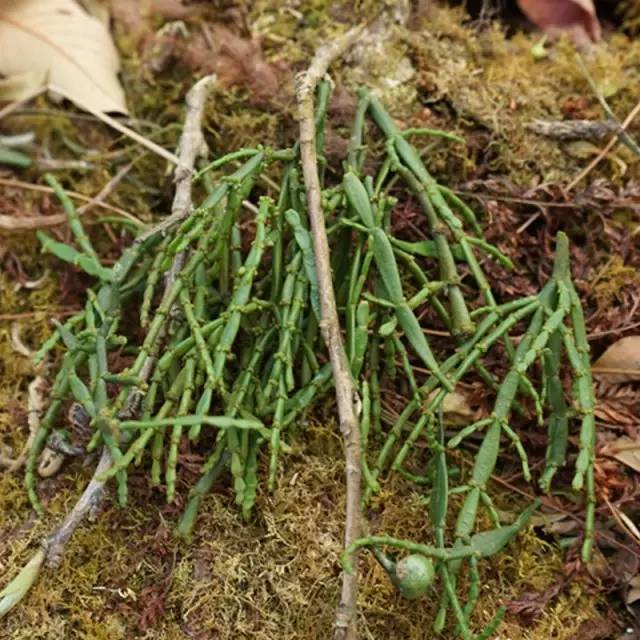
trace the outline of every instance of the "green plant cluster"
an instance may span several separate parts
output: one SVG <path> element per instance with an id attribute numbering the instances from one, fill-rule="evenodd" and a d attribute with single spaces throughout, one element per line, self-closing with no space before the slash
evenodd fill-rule
<path id="1" fill-rule="evenodd" d="M 532 404 L 540 424 L 548 424 L 547 463 L 537 482 L 548 492 L 556 470 L 565 464 L 571 421 L 581 423 L 573 489 L 584 493 L 586 506 L 583 559 L 591 554 L 595 500 L 593 465 L 595 431 L 588 345 L 580 303 L 570 278 L 568 238 L 559 234 L 555 270 L 540 294 L 507 301 L 497 301 L 482 265 L 490 259 L 510 268 L 510 260 L 485 240 L 475 214 L 453 191 L 435 181 L 409 140 L 417 134 L 460 140 L 439 130 L 399 130 L 379 100 L 362 89 L 347 154 L 338 180 L 323 161 L 329 85 L 323 82 L 318 89 L 316 116 L 318 153 L 335 288 L 350 368 L 359 393 L 365 504 L 379 491 L 387 471 L 402 473 L 428 488 L 434 540 L 418 543 L 382 536 L 363 537 L 352 548 L 371 547 L 403 594 L 416 598 L 438 577 L 442 585 L 442 602 L 434 627 L 442 631 L 450 608 L 461 637 L 472 638 L 469 623 L 479 593 L 478 562 L 500 550 L 527 522 L 535 503 L 512 524 L 502 523 L 489 494 L 489 482 L 499 460 L 503 439 L 511 443 L 519 455 L 525 479 L 531 479 L 526 451 L 511 421 L 512 414 L 527 415 L 526 404 Z M 42 420 L 27 462 L 26 485 L 32 505 L 41 513 L 35 478 L 39 454 L 62 426 L 64 409 L 70 401 L 92 431 L 87 450 L 107 447 L 113 463 L 100 479 L 115 478 L 119 503 L 127 505 L 128 475 L 136 465 L 149 463 L 151 484 L 165 487 L 168 502 L 175 501 L 180 455 L 188 444 L 206 455 L 176 531 L 184 537 L 192 532 L 202 500 L 217 479 L 229 471 L 237 505 L 249 520 L 260 483 L 259 462 L 263 449 L 268 454 L 267 486 L 274 488 L 282 458 L 291 449 L 295 425 L 332 387 L 331 367 L 323 357 L 319 294 L 297 144 L 290 149 L 239 149 L 202 168 L 193 180 L 203 183 L 209 195 L 189 216 L 170 227 L 163 223 L 140 234 L 112 267 L 103 265 L 62 187 L 52 178 L 47 179 L 64 205 L 76 246 L 64 245 L 41 232 L 42 247 L 97 279 L 82 312 L 61 324 L 36 356 L 41 360 L 53 348 L 63 349 L 62 363 L 51 387 L 49 407 Z M 471 372 L 481 378 L 495 398 L 491 415 L 448 434 L 442 419 L 444 399 Z M 399 198 L 411 196 L 423 212 L 429 239 L 416 242 L 401 241 L 391 233 L 391 213 Z M 452 487 L 454 452 L 470 435 L 484 433 L 469 479 Z M 426 308 L 432 309 L 451 333 L 448 351 L 432 348 L 419 320 Z M 391 421 L 383 409 L 383 389 L 402 380 L 408 389 L 401 414 Z M 410 476 L 406 464 L 425 441 L 430 457 L 423 477 Z M 509 361 L 506 376 L 491 371 L 486 355 L 500 344 Z M 272 185 L 271 197 L 260 193 L 266 171 L 277 163 L 282 167 L 280 185 Z M 384 545 L 410 551 L 412 555 L 396 564 L 383 555 Z M 367 122 L 373 122 L 385 140 L 384 146 L 366 144 Z M 572 373 L 571 403 L 567 401 L 561 382 L 565 358 Z M 479 508 L 486 509 L 494 526 L 490 531 L 475 531 Z M 464 563 L 470 579 L 464 605 L 456 585 Z M 463 506 L 456 515 L 450 512 L 449 495 L 464 494 Z M 516 346 L 509 333 L 523 323 L 529 323 Z M 501 618 L 501 611 L 479 637 L 490 636 Z M 447 541 L 447 525 L 455 521 L 454 537 Z M 367 157 L 371 149 L 383 149 L 378 157 Z"/>

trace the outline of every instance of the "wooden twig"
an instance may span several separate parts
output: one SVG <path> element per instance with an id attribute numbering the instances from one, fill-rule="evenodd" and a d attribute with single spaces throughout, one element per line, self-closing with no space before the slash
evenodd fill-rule
<path id="1" fill-rule="evenodd" d="M 571 182 L 567 187 L 565 191 L 570 191 L 589 174 L 619 141 L 620 133 L 626 130 L 635 118 L 640 112 L 640 102 L 638 102 L 621 125 L 620 129 L 611 139 L 608 143 L 594 159 L 590 162 L 588 166 L 579 173 Z"/>
<path id="2" fill-rule="evenodd" d="M 89 512 L 94 512 L 98 509 L 104 492 L 105 481 L 98 478 L 111 467 L 112 461 L 111 455 L 107 447 L 103 447 L 100 459 L 92 478 L 72 510 L 65 518 L 61 525 L 54 530 L 47 538 L 43 545 L 46 555 L 46 562 L 49 567 L 58 567 L 62 560 L 67 542 Z"/>
<path id="3" fill-rule="evenodd" d="M 614 121 L 578 120 L 552 121 L 537 119 L 526 124 L 526 128 L 533 132 L 541 135 L 559 140 L 575 140 L 580 139 L 594 141 L 599 141 L 607 138 L 618 131 L 619 125 Z"/>
<path id="4" fill-rule="evenodd" d="M 318 280 L 321 315 L 320 326 L 325 343 L 328 349 L 334 377 L 339 421 L 345 450 L 346 484 L 345 549 L 360 535 L 361 521 L 360 491 L 361 475 L 361 458 L 359 424 L 355 403 L 356 394 L 342 338 L 331 273 L 329 248 L 321 202 L 321 192 L 315 144 L 314 95 L 318 82 L 324 77 L 331 62 L 342 54 L 351 46 L 362 31 L 362 27 L 357 27 L 318 49 L 308 69 L 296 77 L 296 93 L 299 112 L 300 150 Z M 354 640 L 357 636 L 356 614 L 357 610 L 357 571 L 350 574 L 343 571 L 341 597 L 335 621 L 335 639 Z"/>
<path id="5" fill-rule="evenodd" d="M 25 567 L 18 577 L 28 576 L 25 580 L 28 589 L 35 579 L 34 571 L 38 570 L 45 559 L 48 566 L 58 566 L 62 559 L 66 544 L 74 532 L 88 514 L 96 510 L 101 501 L 106 481 L 100 479 L 112 464 L 112 458 L 108 449 L 103 447 L 100 459 L 92 478 L 78 501 L 61 525 L 52 532 L 43 543 L 42 549 L 34 557 L 34 567 L 30 573 L 25 574 L 29 566 Z M 202 150 L 203 140 L 200 132 L 204 101 L 212 81 L 210 76 L 199 81 L 186 96 L 187 110 L 184 127 L 179 146 L 179 159 L 176 170 L 176 192 L 172 211 L 191 211 L 191 177 L 195 160 Z M 19 601 L 9 593 L 0 598 L 0 615 L 4 614 Z M 155 352 L 145 360 L 140 376 L 142 381 L 147 381 L 152 372 L 155 358 Z M 131 410 L 137 408 L 136 396 L 138 396 L 137 389 L 133 389 L 129 395 L 123 411 Z"/>
<path id="6" fill-rule="evenodd" d="M 174 173 L 175 193 L 170 218 L 179 221 L 189 216 L 192 210 L 191 188 L 193 171 L 197 158 L 206 156 L 208 149 L 201 130 L 201 125 L 204 109 L 205 99 L 209 89 L 215 81 L 216 77 L 212 75 L 203 78 L 195 84 L 186 96 L 187 111 L 188 115 L 179 143 L 178 151 L 179 163 Z M 180 252 L 175 258 L 166 278 L 165 284 L 166 288 L 170 288 L 184 264 L 186 253 Z"/>
<path id="7" fill-rule="evenodd" d="M 34 216 L 18 217 L 0 214 L 0 231 L 12 232 L 38 229 L 66 224 L 69 218 L 64 214 L 56 214 L 49 216 Z M 90 197 L 74 191 L 66 191 L 67 195 L 71 198 L 115 213 L 131 221 L 137 226 L 142 226 L 143 223 L 130 213 L 120 208 L 104 202 L 100 199 L 100 194 L 94 197 Z M 12 179 L 0 178 L 0 186 L 5 186 L 47 193 L 53 193 L 53 189 L 47 186 Z M 79 216 L 85 212 L 79 212 Z"/>

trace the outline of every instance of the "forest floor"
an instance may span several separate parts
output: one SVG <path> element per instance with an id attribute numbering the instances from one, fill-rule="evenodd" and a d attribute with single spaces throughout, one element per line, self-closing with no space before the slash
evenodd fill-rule
<path id="1" fill-rule="evenodd" d="M 571 241 L 572 272 L 584 306 L 594 360 L 618 339 L 640 333 L 640 163 L 632 151 L 619 144 L 579 181 L 575 180 L 608 140 L 544 136 L 533 121 L 605 120 L 603 111 L 568 39 L 547 45 L 546 57 L 535 59 L 531 51 L 541 37 L 509 21 L 473 19 L 462 9 L 429 4 L 427 9 L 359 44 L 334 69 L 327 144 L 329 170 L 342 160 L 355 107 L 354 90 L 363 83 L 376 90 L 397 120 L 407 126 L 440 128 L 465 138 L 465 146 L 422 140 L 421 150 L 433 175 L 472 203 L 488 236 L 516 265 L 512 274 L 495 265 L 492 275 L 500 297 L 537 292 L 552 268 L 555 232 L 565 230 Z M 276 491 L 259 493 L 254 520 L 242 523 L 226 481 L 218 483 L 206 500 L 193 537 L 187 544 L 171 535 L 186 491 L 170 506 L 160 491 L 149 487 L 143 468 L 130 475 L 131 507 L 121 510 L 110 495 L 97 520 L 78 529 L 58 570 L 46 570 L 17 611 L 0 620 L 0 639 L 300 639 L 328 637 L 338 600 L 344 505 L 344 462 L 331 397 L 322 415 L 308 415 L 303 439 L 286 459 Z M 149 139 L 174 150 L 181 130 L 185 93 L 199 75 L 216 72 L 220 82 L 207 103 L 203 129 L 214 157 L 245 146 L 290 144 L 297 134 L 292 79 L 307 64 L 315 48 L 353 20 L 347 5 L 314 0 L 296 3 L 159 1 L 148 15 L 134 2 L 111 0 L 113 32 L 123 63 L 122 78 L 129 106 Z M 597 469 L 599 550 L 590 566 L 579 566 L 577 546 L 562 548 L 557 541 L 580 535 L 582 509 L 567 493 L 545 498 L 545 513 L 503 553 L 483 567 L 478 624 L 489 620 L 500 603 L 508 610 L 499 638 L 579 640 L 614 638 L 636 624 L 630 591 L 640 589 L 640 545 L 618 514 L 639 521 L 639 473 L 607 453 L 620 436 L 638 439 L 640 385 L 597 379 L 598 456 Z M 51 318 L 63 319 L 82 305 L 88 278 L 40 251 L 32 231 L 3 231 L 0 240 L 0 443 L 16 452 L 27 439 L 27 387 L 38 372 L 19 345 L 34 349 L 52 332 Z M 41 96 L 0 122 L 3 134 L 33 131 L 42 156 L 62 161 L 55 173 L 66 187 L 91 197 L 131 162 L 107 201 L 146 223 L 167 213 L 172 199 L 172 181 L 165 162 L 65 103 L 56 104 Z M 34 546 L 73 505 L 91 474 L 91 461 L 76 459 L 39 485 L 47 516 L 39 520 L 30 508 L 20 473 L 0 472 L 0 585 L 10 579 Z M 361 638 L 426 638 L 439 599 L 402 600 L 380 567 L 368 557 L 362 563 L 359 603 Z M 621 121 L 640 101 L 640 40 L 616 24 L 605 24 L 602 40 L 580 54 L 597 87 Z M 395 476 L 373 502 L 365 515 L 388 534 L 421 541 L 430 533 L 426 507 L 417 487 Z M 51 195 L 25 189 L 24 183 L 40 183 L 42 170 L 37 165 L 27 170 L 0 169 L 0 211 L 17 219 L 62 211 Z M 534 493 L 518 474 L 517 461 L 506 456 L 493 480 L 498 510 L 517 511 Z M 84 219 L 103 256 L 115 259 L 131 238 L 94 208 Z M 409 238 L 421 219 L 418 209 L 394 210 L 393 229 Z M 534 426 L 519 431 L 537 461 L 544 460 L 544 435 Z M 464 393 L 474 413 L 488 410 L 482 387 L 469 386 Z M 180 480 L 183 490 L 197 474 L 185 459 Z M 627 130 L 640 139 L 640 119 Z M 66 227 L 56 228 L 58 238 L 69 239 Z M 363 16 L 377 4 L 362 2 Z"/>

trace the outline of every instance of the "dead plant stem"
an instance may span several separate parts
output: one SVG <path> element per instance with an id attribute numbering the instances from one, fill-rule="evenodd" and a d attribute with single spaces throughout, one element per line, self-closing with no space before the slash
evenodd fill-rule
<path id="1" fill-rule="evenodd" d="M 296 83 L 296 93 L 299 112 L 300 142 L 301 158 L 319 287 L 321 315 L 320 328 L 329 353 L 334 379 L 339 421 L 345 452 L 346 482 L 345 548 L 359 537 L 361 529 L 360 485 L 361 481 L 361 458 L 359 424 L 355 404 L 356 394 L 342 338 L 332 279 L 328 241 L 325 226 L 315 144 L 314 95 L 317 84 L 324 77 L 331 62 L 340 56 L 351 46 L 362 31 L 362 27 L 356 27 L 335 40 L 320 47 L 316 52 L 308 69 L 297 76 Z M 335 622 L 335 640 L 355 640 L 357 636 L 357 570 L 351 574 L 343 571 L 341 596 Z"/>
<path id="2" fill-rule="evenodd" d="M 585 178 L 599 163 L 620 140 L 620 135 L 625 131 L 640 112 L 640 102 L 638 102 L 621 125 L 620 128 L 598 155 L 590 162 L 588 166 L 579 173 L 571 182 L 566 189 L 567 192 L 573 190 L 575 186 Z"/>
<path id="3" fill-rule="evenodd" d="M 212 83 L 212 76 L 207 76 L 196 83 L 188 93 L 186 99 L 187 110 L 183 132 L 179 144 L 179 159 L 175 173 L 176 191 L 171 214 L 178 212 L 185 214 L 191 211 L 191 177 L 195 161 L 202 151 L 205 142 L 200 131 L 205 98 Z M 65 546 L 73 533 L 89 512 L 96 510 L 102 498 L 105 482 L 99 479 L 111 466 L 112 458 L 108 449 L 104 446 L 99 462 L 92 478 L 77 503 L 60 526 L 46 540 L 45 547 L 48 566 L 58 566 L 63 556 Z M 145 382 L 152 373 L 155 353 L 148 355 L 139 377 Z M 125 406 L 137 405 L 133 398 L 137 393 L 137 389 L 133 389 Z"/>

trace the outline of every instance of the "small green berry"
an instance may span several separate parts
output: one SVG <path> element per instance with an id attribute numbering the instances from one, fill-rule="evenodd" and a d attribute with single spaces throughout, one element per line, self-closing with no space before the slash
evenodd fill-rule
<path id="1" fill-rule="evenodd" d="M 395 567 L 395 582 L 401 593 L 406 599 L 416 599 L 426 594 L 435 577 L 435 573 L 433 562 L 428 558 L 420 554 L 411 554 L 398 562 Z"/>

